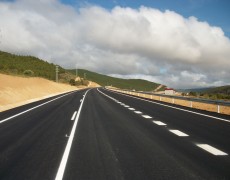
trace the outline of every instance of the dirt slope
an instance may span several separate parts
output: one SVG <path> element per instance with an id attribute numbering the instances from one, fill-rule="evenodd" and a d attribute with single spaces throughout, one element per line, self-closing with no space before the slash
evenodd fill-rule
<path id="1" fill-rule="evenodd" d="M 48 96 L 68 91 L 75 90 L 78 88 L 69 85 L 57 83 L 45 79 L 39 78 L 28 78 L 12 76 L 8 75 L 0 74 L 0 112 L 5 110 L 25 104 L 36 100 L 42 99 Z"/>

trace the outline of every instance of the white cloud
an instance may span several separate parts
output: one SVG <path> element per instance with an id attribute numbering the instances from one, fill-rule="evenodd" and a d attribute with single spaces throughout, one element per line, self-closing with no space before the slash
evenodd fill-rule
<path id="1" fill-rule="evenodd" d="M 167 10 L 164 12 L 153 8 L 141 7 L 137 9 L 116 7 L 111 10 L 107 10 L 97 6 L 89 6 L 77 9 L 63 4 L 56 0 L 17 0 L 14 2 L 0 2 L 0 27 L 1 31 L 0 42 L 0 49 L 6 51 L 17 53 L 34 55 L 47 60 L 61 65 L 67 68 L 74 68 L 76 63 L 79 67 L 107 74 L 116 74 L 116 76 L 143 78 L 165 84 L 174 87 L 191 87 L 230 84 L 230 41 L 224 34 L 221 28 L 211 26 L 206 22 L 200 22 L 194 17 L 185 18 L 175 12 Z"/>

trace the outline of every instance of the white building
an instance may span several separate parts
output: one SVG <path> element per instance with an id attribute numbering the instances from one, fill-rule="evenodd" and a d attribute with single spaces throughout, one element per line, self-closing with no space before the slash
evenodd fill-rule
<path id="1" fill-rule="evenodd" d="M 165 95 L 174 95 L 175 94 L 175 90 L 171 88 L 166 88 L 165 91 Z"/>

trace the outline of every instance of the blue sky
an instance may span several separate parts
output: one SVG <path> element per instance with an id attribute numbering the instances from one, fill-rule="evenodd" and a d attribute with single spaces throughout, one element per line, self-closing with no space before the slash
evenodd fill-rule
<path id="1" fill-rule="evenodd" d="M 162 11 L 167 10 L 172 10 L 185 17 L 195 16 L 200 21 L 207 21 L 210 25 L 215 26 L 221 27 L 227 37 L 228 36 L 230 39 L 230 0 L 86 0 L 88 1 L 82 0 L 61 0 L 62 3 L 68 4 L 74 6 L 84 6 L 89 4 L 96 5 L 103 7 L 107 9 L 111 9 L 116 6 L 136 8 L 139 8 L 140 6 L 144 6 L 158 9 Z"/>

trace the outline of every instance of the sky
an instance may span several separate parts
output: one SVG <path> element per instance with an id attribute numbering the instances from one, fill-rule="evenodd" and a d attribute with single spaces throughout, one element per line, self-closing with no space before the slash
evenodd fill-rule
<path id="1" fill-rule="evenodd" d="M 32 55 L 67 68 L 81 68 L 116 77 L 127 78 L 135 78 L 144 79 L 163 84 L 173 88 L 195 88 L 226 85 L 230 85 L 230 1 L 226 0 L 142 0 L 86 0 L 0 0 L 0 50 L 22 55 Z"/>

